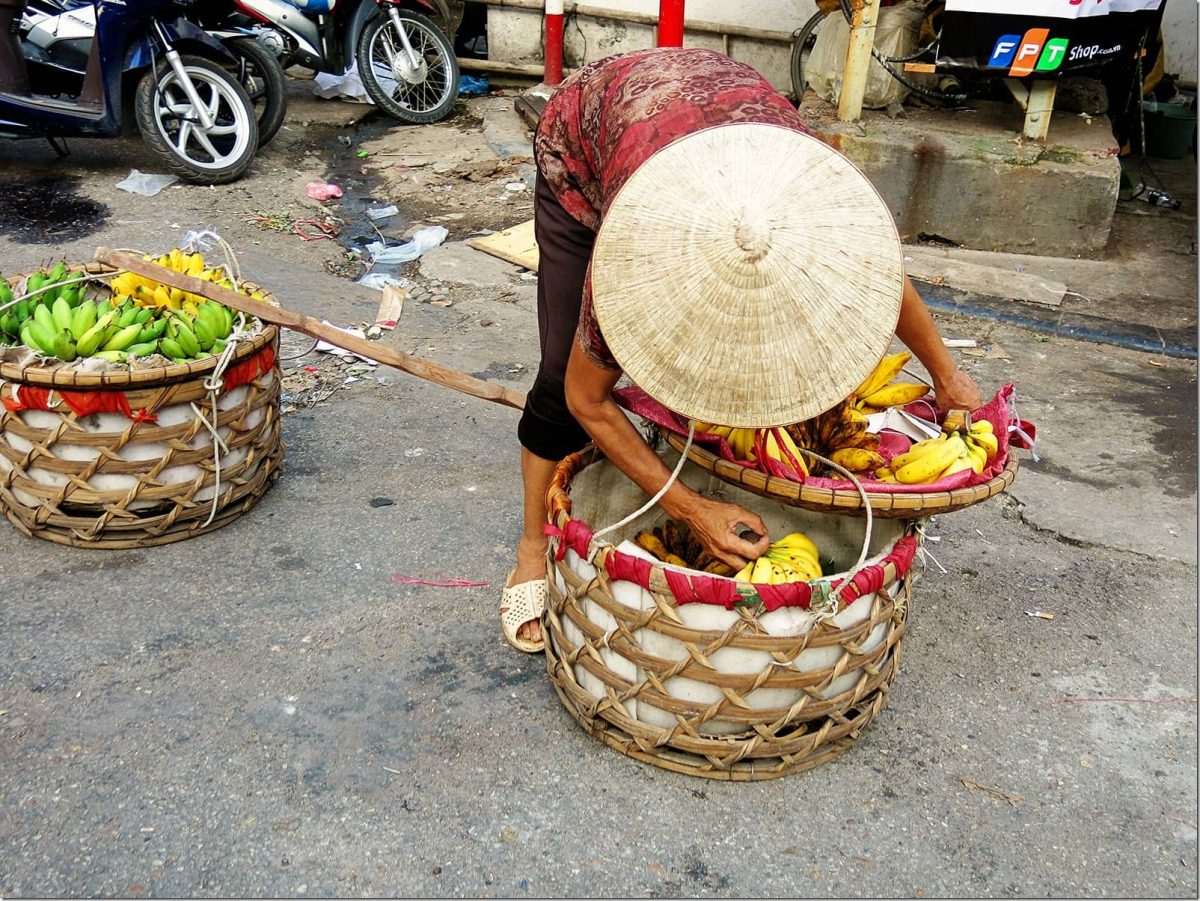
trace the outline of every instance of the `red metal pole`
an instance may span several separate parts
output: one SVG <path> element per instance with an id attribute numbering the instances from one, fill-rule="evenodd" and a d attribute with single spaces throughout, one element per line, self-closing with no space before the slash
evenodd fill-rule
<path id="1" fill-rule="evenodd" d="M 685 0 L 660 0 L 660 6 L 657 42 L 657 47 L 683 47 L 684 15 Z"/>
<path id="2" fill-rule="evenodd" d="M 563 69 L 564 7 L 563 0 L 546 0 L 545 9 L 545 54 L 544 83 L 551 86 L 561 84 L 563 77 Z"/>

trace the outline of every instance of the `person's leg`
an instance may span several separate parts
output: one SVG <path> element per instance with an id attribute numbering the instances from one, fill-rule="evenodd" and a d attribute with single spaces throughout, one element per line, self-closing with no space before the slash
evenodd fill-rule
<path id="1" fill-rule="evenodd" d="M 544 179 L 539 177 L 535 191 L 535 232 L 539 247 L 538 309 L 541 358 L 538 374 L 527 396 L 526 405 L 518 429 L 524 497 L 524 524 L 516 555 L 516 570 L 511 580 L 512 585 L 546 578 L 546 540 L 543 530 L 547 520 L 546 495 L 558 461 L 587 444 L 588 436 L 567 410 L 564 387 L 566 368 L 577 329 L 583 289 L 595 234 L 570 217 L 554 197 Z M 537 642 L 541 637 L 540 623 L 535 620 L 524 624 L 518 633 L 521 638 Z"/>

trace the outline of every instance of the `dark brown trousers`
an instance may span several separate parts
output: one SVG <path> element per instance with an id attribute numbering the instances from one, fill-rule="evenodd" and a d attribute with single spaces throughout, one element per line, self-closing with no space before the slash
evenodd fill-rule
<path id="1" fill-rule="evenodd" d="M 568 410 L 564 389 L 566 369 L 578 326 L 584 284 L 596 235 L 569 215 L 558 202 L 540 172 L 535 187 L 535 234 L 539 248 L 538 315 L 541 358 L 537 377 L 527 396 L 525 408 L 518 427 L 518 437 L 521 445 L 538 457 L 556 461 L 582 448 L 591 439 Z"/>

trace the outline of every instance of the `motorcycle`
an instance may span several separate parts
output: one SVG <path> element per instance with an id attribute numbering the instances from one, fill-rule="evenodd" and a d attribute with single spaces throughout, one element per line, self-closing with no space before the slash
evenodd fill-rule
<path id="1" fill-rule="evenodd" d="M 295 65 L 342 76 L 355 62 L 364 87 L 376 105 L 395 118 L 414 125 L 439 121 L 448 115 L 458 95 L 459 73 L 451 39 L 426 15 L 404 6 L 405 0 L 234 0 L 241 13 L 262 25 L 257 31 L 258 40 L 278 54 L 285 69 Z M 445 0 L 412 0 L 412 4 L 448 23 L 452 19 Z M 229 24 L 229 19 L 202 18 L 207 27 L 216 29 Z"/>
<path id="2" fill-rule="evenodd" d="M 256 40 L 256 29 L 234 24 L 220 29 L 206 29 L 209 35 L 219 41 L 232 58 L 227 65 L 250 97 L 258 123 L 258 147 L 265 146 L 276 134 L 286 115 L 287 101 L 286 76 L 277 56 Z M 49 55 L 53 44 L 65 38 L 75 41 L 92 36 L 86 31 L 90 16 L 95 11 L 80 11 L 92 5 L 92 0 L 29 0 L 23 12 L 20 33 L 23 39 L 39 47 Z M 188 8 L 188 19 L 194 22 L 229 14 L 234 9 L 232 0 L 194 0 Z"/>
<path id="3" fill-rule="evenodd" d="M 20 9 L 9 0 L 0 6 L 0 136 L 47 138 L 60 154 L 66 151 L 56 142 L 63 137 L 120 137 L 132 119 L 155 156 L 171 171 L 190 183 L 219 184 L 234 181 L 249 168 L 258 147 L 258 126 L 248 94 L 226 67 L 235 62 L 223 45 L 185 17 L 177 0 L 102 0 L 70 10 L 52 21 L 39 21 L 31 26 L 29 40 L 19 41 L 11 28 Z M 34 34 L 44 26 L 48 34 Z"/>

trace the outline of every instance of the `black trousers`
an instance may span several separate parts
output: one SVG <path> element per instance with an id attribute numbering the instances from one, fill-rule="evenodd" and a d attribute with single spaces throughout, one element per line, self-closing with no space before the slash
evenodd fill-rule
<path id="1" fill-rule="evenodd" d="M 527 396 L 526 403 L 518 428 L 518 437 L 522 446 L 538 457 L 556 461 L 582 448 L 591 438 L 568 411 L 564 390 L 566 369 L 578 326 L 584 285 L 596 234 L 571 217 L 558 202 L 540 172 L 535 187 L 535 234 L 539 248 L 538 315 L 541 357 L 537 377 Z"/>

